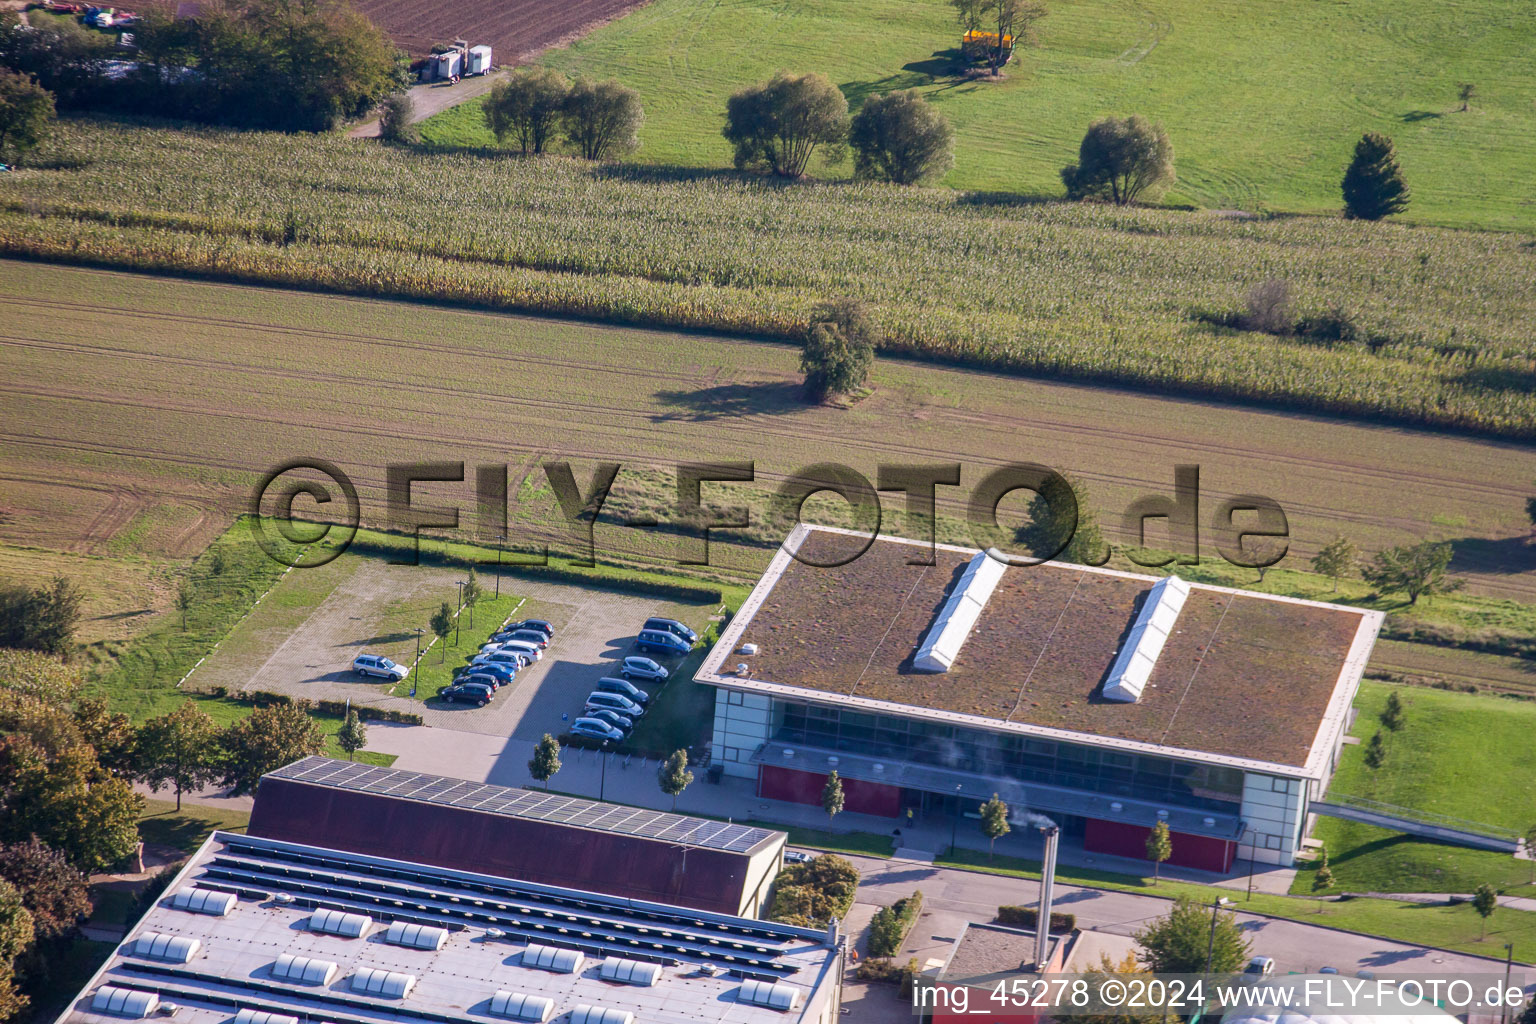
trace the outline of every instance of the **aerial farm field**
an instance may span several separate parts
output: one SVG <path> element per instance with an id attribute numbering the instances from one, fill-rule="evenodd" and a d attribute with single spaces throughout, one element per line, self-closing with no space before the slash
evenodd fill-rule
<path id="1" fill-rule="evenodd" d="M 468 153 L 442 155 L 331 136 L 302 139 L 265 133 L 159 129 L 107 121 L 68 121 L 41 166 L 8 174 L 0 204 L 0 254 L 214 276 L 242 281 L 799 340 L 815 302 L 842 295 L 863 299 L 886 336 L 881 350 L 1014 373 L 1117 384 L 1526 438 L 1536 437 L 1532 339 L 1524 326 L 1536 318 L 1530 240 L 1519 235 L 1311 218 L 1240 220 L 1213 214 L 1055 203 L 1023 204 L 1004 197 L 869 185 L 787 185 L 720 172 L 679 173 Z M 1216 327 L 1240 309 L 1249 290 L 1271 278 L 1290 282 L 1297 317 L 1341 309 L 1358 323 L 1358 341 L 1334 343 Z M 208 469 L 189 469 L 181 488 L 205 485 Z"/>
<path id="2" fill-rule="evenodd" d="M 471 42 L 492 44 L 496 62 L 507 65 L 632 9 L 645 0 L 564 0 L 556 5 L 538 0 L 504 0 L 500 2 L 452 3 L 441 0 L 360 0 L 357 7 L 390 35 L 396 44 L 414 56 L 428 53 L 433 45 L 461 37 L 472 37 Z"/>
<path id="3" fill-rule="evenodd" d="M 1393 136 L 1415 198 L 1403 220 L 1426 223 L 1530 229 L 1536 218 L 1524 165 L 1536 119 L 1536 77 L 1529 62 L 1530 33 L 1525 10 L 1499 0 L 1365 0 L 1254 5 L 1246 0 L 1052 0 L 1037 27 L 1039 45 L 1022 51 L 1000 83 L 966 81 L 953 72 L 960 29 L 946 0 L 746 0 L 705 6 L 688 0 L 658 0 L 542 59 L 570 74 L 616 78 L 641 92 L 647 113 L 638 160 L 666 165 L 729 167 L 731 149 L 720 136 L 726 98 L 736 89 L 784 69 L 828 74 L 855 109 L 868 95 L 916 87 L 952 121 L 957 131 L 955 167 L 944 183 L 959 188 L 1060 197 L 1059 168 L 1073 159 L 1086 126 L 1099 116 L 1139 113 L 1164 123 L 1174 145 L 1179 179 L 1166 201 L 1222 209 L 1334 212 L 1340 207 L 1339 181 L 1351 147 L 1365 129 Z M 490 140 L 473 104 L 439 116 L 426 127 L 429 140 L 462 143 Z M 1478 86 L 1470 111 L 1461 111 L 1456 88 L 1465 81 Z M 846 161 L 816 175 L 844 178 L 852 169 Z"/>

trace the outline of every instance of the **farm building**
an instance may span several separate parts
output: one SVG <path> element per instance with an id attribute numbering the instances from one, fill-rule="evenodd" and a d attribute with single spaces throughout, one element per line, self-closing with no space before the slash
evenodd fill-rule
<path id="1" fill-rule="evenodd" d="M 785 833 L 545 793 L 310 756 L 267 775 L 258 788 L 249 829 L 251 835 L 481 872 L 543 884 L 564 886 L 730 914 L 756 916 L 782 863 Z"/>
<path id="2" fill-rule="evenodd" d="M 824 932 L 302 845 L 218 832 L 211 836 L 60 1017 L 59 1024 L 122 1024 L 123 1020 L 173 1016 L 181 1024 L 295 1024 L 304 1021 L 341 1024 L 463 1024 L 467 1021 L 568 1021 L 572 1024 L 783 1024 L 832 1024 L 839 1016 L 844 949 L 835 928 Z"/>
<path id="3" fill-rule="evenodd" d="M 844 531 L 801 526 L 792 533 L 695 678 L 717 689 L 712 758 L 729 774 L 752 779 L 763 797 L 816 804 L 831 770 L 843 778 L 847 810 L 877 815 L 974 815 L 980 803 L 998 792 L 1018 817 L 1031 811 L 1049 815 L 1089 851 L 1142 858 L 1150 829 L 1163 820 L 1172 831 L 1174 864 L 1227 872 L 1238 855 L 1269 863 L 1291 863 L 1301 846 L 1310 803 L 1326 790 L 1382 615 L 1378 612 L 1060 563 L 1009 567 L 979 551 L 939 545 L 934 566 L 908 564 L 927 553 L 914 542 L 881 536 L 862 556 L 836 568 L 816 568 L 855 539 Z"/>

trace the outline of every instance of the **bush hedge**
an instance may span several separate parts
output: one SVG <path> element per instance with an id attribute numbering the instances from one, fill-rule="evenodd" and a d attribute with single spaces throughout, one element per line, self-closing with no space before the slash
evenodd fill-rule
<path id="1" fill-rule="evenodd" d="M 306 710 L 329 716 L 342 717 L 350 710 L 356 712 L 361 720 L 417 725 L 425 724 L 423 717 L 415 713 L 333 700 L 313 701 L 271 691 L 232 691 L 222 686 L 214 686 L 207 691 L 210 696 L 256 707 L 297 704 Z"/>
<path id="2" fill-rule="evenodd" d="M 774 884 L 767 915 L 770 920 L 807 927 L 821 927 L 833 918 L 844 919 L 853 905 L 860 876 L 858 869 L 846 859 L 833 854 L 824 854 L 807 863 L 789 865 L 780 872 Z"/>
<path id="3" fill-rule="evenodd" d="M 923 899 L 919 889 L 912 896 L 901 899 L 891 906 L 881 908 L 872 918 L 868 930 L 868 952 L 871 957 L 890 957 L 896 954 L 920 915 Z"/>
<path id="4" fill-rule="evenodd" d="M 997 923 L 1034 929 L 1038 923 L 1038 910 L 1034 907 L 1008 905 L 999 907 L 995 919 Z M 1076 927 L 1075 914 L 1052 911 L 1049 930 L 1054 933 L 1061 933 L 1073 931 Z"/>

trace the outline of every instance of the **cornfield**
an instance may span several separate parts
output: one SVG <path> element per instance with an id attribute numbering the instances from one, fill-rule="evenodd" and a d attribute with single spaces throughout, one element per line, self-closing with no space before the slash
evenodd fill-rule
<path id="1" fill-rule="evenodd" d="M 241 281 L 785 338 L 797 337 L 816 301 L 841 294 L 865 300 L 887 337 L 885 352 L 1009 372 L 1090 380 L 1528 438 L 1536 436 L 1536 243 L 1523 236 L 1313 218 L 1231 219 L 1211 214 L 1013 201 L 984 195 L 861 184 L 782 184 L 718 172 L 596 166 L 555 158 L 524 160 L 500 154 L 407 151 L 335 137 L 303 138 L 78 120 L 63 123 L 48 169 L 25 169 L 0 179 L 0 253 L 27 258 L 214 276 Z M 1297 316 L 1347 309 L 1359 326 L 1361 342 L 1328 344 L 1217 327 L 1256 282 L 1287 280 Z"/>

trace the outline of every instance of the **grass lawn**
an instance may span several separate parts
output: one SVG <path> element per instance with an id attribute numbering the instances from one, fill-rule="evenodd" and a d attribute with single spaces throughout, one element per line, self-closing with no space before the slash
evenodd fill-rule
<path id="1" fill-rule="evenodd" d="M 462 611 L 457 629 L 425 651 L 414 671 L 415 698 L 422 701 L 433 699 L 442 688 L 450 684 L 456 675 L 466 667 L 468 659 L 476 655 L 488 638 L 526 600 L 504 587 L 500 599 L 486 595 L 476 606 L 473 613 L 474 625 L 470 625 L 471 613 L 468 608 Z M 415 602 L 424 606 L 402 616 L 401 621 L 426 622 L 443 600 L 440 596 Z M 389 690 L 393 696 L 410 696 L 413 679 L 409 676 Z M 423 639 L 424 644 L 434 638 L 429 632 Z M 409 664 L 409 654 L 404 663 Z"/>
<path id="2" fill-rule="evenodd" d="M 820 850 L 825 852 L 887 858 L 894 852 L 894 843 L 888 835 L 859 832 L 838 832 L 806 828 L 765 822 L 743 821 L 742 824 L 787 832 L 789 845 Z"/>
<path id="3" fill-rule="evenodd" d="M 139 822 L 140 835 L 145 842 L 168 846 L 191 854 L 213 830 L 244 831 L 249 822 L 249 813 L 209 807 L 184 802 L 181 811 L 176 810 L 174 801 L 148 799 L 145 803 Z"/>
<path id="4" fill-rule="evenodd" d="M 839 85 L 854 109 L 869 95 L 916 87 L 956 126 L 956 164 L 945 183 L 962 188 L 1060 196 L 1059 168 L 1073 159 L 1086 125 L 1107 114 L 1140 113 L 1164 123 L 1175 147 L 1179 180 L 1167 199 L 1217 208 L 1335 211 L 1340 205 L 1339 182 L 1353 144 L 1367 128 L 1393 136 L 1415 195 L 1406 219 L 1452 224 L 1529 228 L 1536 216 L 1520 185 L 1529 136 L 1536 127 L 1536 79 L 1528 60 L 1529 33 L 1521 10 L 1497 0 L 1478 0 L 1449 7 L 1430 0 L 1367 0 L 1346 4 L 1279 4 L 1257 9 L 1241 0 L 1148 0 L 1132 5 L 1106 0 L 1055 2 L 1038 26 L 1039 47 L 1023 50 L 1002 82 L 963 81 L 952 73 L 960 29 L 945 0 L 747 0 L 708 8 L 686 0 L 658 0 L 543 59 L 569 73 L 617 79 L 641 91 L 646 113 L 639 159 L 665 164 L 728 167 L 731 151 L 720 135 L 726 99 L 734 90 L 782 69 L 823 72 Z M 473 103 L 427 120 L 423 136 L 432 142 L 480 145 L 491 140 Z M 1460 112 L 1455 90 L 1462 81 L 1479 86 L 1470 112 Z M 847 175 L 846 162 L 829 173 Z"/>
<path id="5" fill-rule="evenodd" d="M 1421 688 L 1364 683 L 1356 703 L 1358 716 L 1351 734 L 1364 740 L 1381 729 L 1389 751 L 1381 768 L 1371 769 L 1364 763 L 1364 745 L 1346 745 L 1329 794 L 1355 796 L 1489 824 L 1521 832 L 1535 824 L 1536 760 L 1530 756 L 1530 737 L 1536 729 L 1536 703 Z M 1509 891 L 1530 891 L 1531 864 L 1504 855 L 1438 845 L 1352 822 L 1320 817 L 1315 835 L 1326 844 L 1338 890 L 1386 892 L 1470 892 L 1484 881 Z M 1389 694 L 1397 692 L 1405 707 L 1405 726 L 1396 733 L 1383 729 L 1378 719 Z M 1293 892 L 1311 892 L 1313 871 L 1300 871 Z"/>
<path id="6" fill-rule="evenodd" d="M 1248 899 L 1242 891 L 1164 879 L 1153 887 L 1150 879 L 1067 865 L 1058 869 L 1059 882 L 1175 899 L 1183 895 L 1209 904 L 1218 895 L 1236 899 L 1236 910 L 1264 914 L 1412 943 L 1496 957 L 1502 956 L 1504 943 L 1512 943 L 1523 962 L 1531 962 L 1531 950 L 1536 949 L 1536 913 L 1500 909 L 1488 920 L 1486 939 L 1480 939 L 1483 923 L 1469 903 L 1452 906 L 1415 904 L 1373 899 L 1355 899 L 1337 902 L 1255 893 Z M 1000 856 L 989 862 L 985 853 L 961 849 L 935 859 L 935 865 L 1034 879 L 1039 877 L 1039 861 Z"/>

